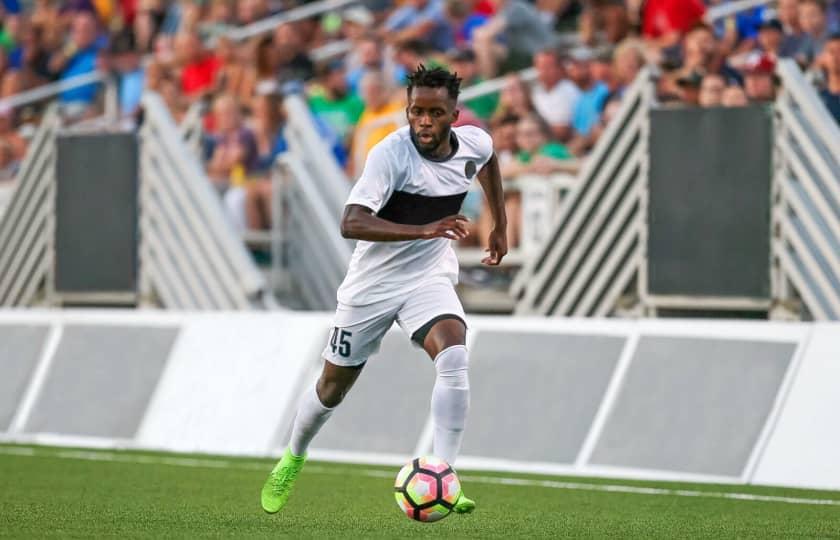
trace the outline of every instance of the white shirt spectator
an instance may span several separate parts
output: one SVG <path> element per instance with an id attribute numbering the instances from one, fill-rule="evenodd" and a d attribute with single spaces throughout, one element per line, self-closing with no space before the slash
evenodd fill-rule
<path id="1" fill-rule="evenodd" d="M 575 108 L 581 96 L 581 92 L 576 85 L 567 79 L 559 81 L 552 89 L 546 89 L 538 82 L 534 83 L 531 95 L 534 106 L 539 115 L 551 126 L 566 126 L 571 125 Z"/>

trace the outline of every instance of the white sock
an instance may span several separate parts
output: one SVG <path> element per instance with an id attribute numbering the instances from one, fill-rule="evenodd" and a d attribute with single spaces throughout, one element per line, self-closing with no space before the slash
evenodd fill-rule
<path id="1" fill-rule="evenodd" d="M 465 346 L 457 344 L 440 352 L 434 360 L 437 373 L 431 401 L 431 409 L 434 425 L 433 454 L 453 465 L 459 452 L 469 406 L 468 353 Z"/>
<path id="2" fill-rule="evenodd" d="M 289 444 L 289 449 L 294 456 L 303 456 L 313 438 L 333 413 L 334 409 L 324 406 L 317 395 L 316 385 L 312 384 L 310 390 L 305 392 L 301 398 L 295 419 Z"/>

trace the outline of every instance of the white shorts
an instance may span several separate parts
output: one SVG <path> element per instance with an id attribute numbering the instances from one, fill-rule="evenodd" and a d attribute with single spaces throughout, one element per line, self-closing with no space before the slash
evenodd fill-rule
<path id="1" fill-rule="evenodd" d="M 323 358 L 336 365 L 348 367 L 360 366 L 365 363 L 370 356 L 378 352 L 383 337 L 396 321 L 406 334 L 413 339 L 416 333 L 429 323 L 442 317 L 453 316 L 461 320 L 466 325 L 463 308 L 451 282 L 447 279 L 437 279 L 423 284 L 406 294 L 364 306 L 349 306 L 339 303 L 334 320 L 334 326 L 329 336 L 327 345 L 323 352 Z"/>

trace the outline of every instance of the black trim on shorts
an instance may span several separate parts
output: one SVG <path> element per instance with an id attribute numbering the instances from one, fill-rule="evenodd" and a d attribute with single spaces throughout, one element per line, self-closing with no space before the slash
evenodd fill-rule
<path id="1" fill-rule="evenodd" d="M 349 366 L 343 366 L 332 362 L 328 359 L 324 357 L 324 361 L 333 365 L 334 366 L 338 367 L 351 369 L 356 370 L 360 370 L 366 365 L 367 361 L 367 360 L 357 365 Z"/>
<path id="2" fill-rule="evenodd" d="M 460 321 L 466 329 L 467 325 L 463 318 L 454 314 L 443 314 L 435 317 L 421 326 L 418 330 L 413 333 L 410 340 L 418 344 L 422 347 L 428 334 L 436 323 L 445 320 L 452 319 Z"/>

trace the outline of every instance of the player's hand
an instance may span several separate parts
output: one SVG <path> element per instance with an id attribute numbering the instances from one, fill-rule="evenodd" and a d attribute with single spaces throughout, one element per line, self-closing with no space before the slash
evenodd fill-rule
<path id="1" fill-rule="evenodd" d="M 484 251 L 489 252 L 489 256 L 485 257 L 481 262 L 486 265 L 491 266 L 498 266 L 506 254 L 508 250 L 506 232 L 505 230 L 494 229 L 489 236 L 488 245 L 489 247 Z"/>
<path id="2" fill-rule="evenodd" d="M 464 216 L 459 214 L 447 217 L 423 226 L 421 238 L 426 239 L 441 238 L 445 238 L 453 240 L 459 240 L 469 236 L 469 232 L 467 228 L 468 219 Z"/>

